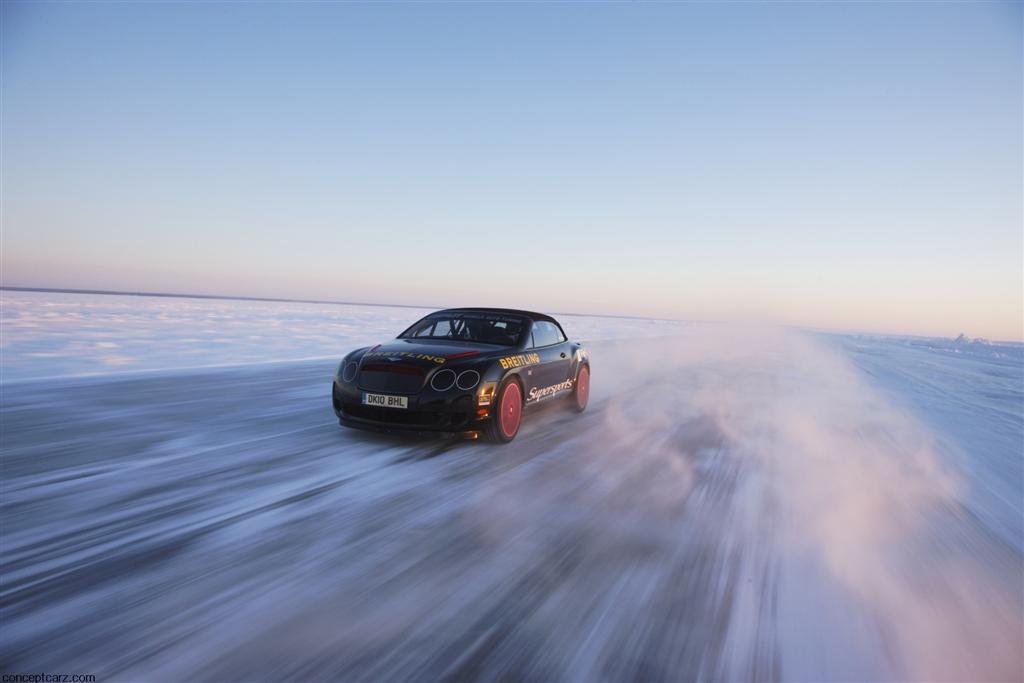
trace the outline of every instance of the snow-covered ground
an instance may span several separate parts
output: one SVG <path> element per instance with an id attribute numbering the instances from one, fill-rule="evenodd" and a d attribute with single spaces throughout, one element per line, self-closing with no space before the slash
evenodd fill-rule
<path id="1" fill-rule="evenodd" d="M 164 370 L 338 357 L 348 350 L 392 338 L 433 309 L 385 306 L 329 304 L 32 292 L 0 290 L 0 374 L 5 382 L 37 378 Z M 576 339 L 639 337 L 673 334 L 685 326 L 681 322 L 593 316 L 559 315 L 568 335 Z"/>
<path id="2" fill-rule="evenodd" d="M 1020 345 L 817 334 L 773 329 L 566 316 L 569 334 L 590 340 L 593 362 L 593 403 L 581 417 L 554 405 L 529 414 L 518 439 L 508 446 L 384 437 L 341 430 L 329 409 L 331 362 L 350 347 L 387 339 L 424 312 L 415 309 L 2 292 L 2 494 L 0 670 L 94 672 L 100 680 L 390 679 L 499 676 L 545 680 L 1022 680 L 1024 359 Z"/>

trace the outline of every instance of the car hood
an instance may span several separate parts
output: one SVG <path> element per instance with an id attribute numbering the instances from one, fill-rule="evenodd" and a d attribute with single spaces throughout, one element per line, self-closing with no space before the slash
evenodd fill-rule
<path id="1" fill-rule="evenodd" d="M 473 362 L 512 353 L 513 347 L 499 347 L 488 344 L 480 344 L 471 342 L 404 339 L 397 339 L 372 347 L 362 355 L 362 363 L 379 361 L 385 363 L 400 362 L 404 365 L 415 365 L 425 367 L 444 367 L 453 362 Z"/>

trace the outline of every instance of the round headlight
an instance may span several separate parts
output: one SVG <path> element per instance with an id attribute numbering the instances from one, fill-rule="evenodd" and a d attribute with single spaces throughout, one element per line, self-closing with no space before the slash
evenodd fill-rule
<path id="1" fill-rule="evenodd" d="M 456 373 L 450 369 L 444 369 L 435 373 L 431 379 L 430 384 L 435 391 L 445 391 L 451 388 L 456 383 Z"/>
<path id="2" fill-rule="evenodd" d="M 350 382 L 354 380 L 358 367 L 358 363 L 354 361 L 350 361 L 344 367 L 342 375 L 342 379 L 346 382 Z"/>
<path id="3" fill-rule="evenodd" d="M 474 370 L 467 370 L 460 373 L 457 378 L 456 384 L 459 389 L 468 390 L 476 386 L 480 380 L 480 374 Z"/>

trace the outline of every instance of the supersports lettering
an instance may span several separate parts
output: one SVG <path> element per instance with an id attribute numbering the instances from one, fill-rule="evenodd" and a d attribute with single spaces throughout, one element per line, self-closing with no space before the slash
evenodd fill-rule
<path id="1" fill-rule="evenodd" d="M 539 363 L 540 359 L 538 353 L 530 353 L 526 354 L 520 354 L 499 359 L 500 366 L 505 369 L 515 368 Z"/>
<path id="2" fill-rule="evenodd" d="M 572 389 L 573 385 L 573 380 L 566 380 L 565 382 L 541 388 L 532 387 L 529 393 L 528 400 L 532 401 L 541 399 L 563 391 Z"/>
<path id="3" fill-rule="evenodd" d="M 365 354 L 366 357 L 379 357 L 406 358 L 430 361 L 439 364 L 445 363 L 446 359 L 443 357 L 404 351 L 372 351 Z"/>

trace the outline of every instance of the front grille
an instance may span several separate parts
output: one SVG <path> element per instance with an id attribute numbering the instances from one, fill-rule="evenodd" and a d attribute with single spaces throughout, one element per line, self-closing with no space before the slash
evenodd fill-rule
<path id="1" fill-rule="evenodd" d="M 472 408 L 472 399 L 468 396 L 462 396 L 446 405 L 444 401 L 431 402 L 420 406 L 422 410 L 410 410 L 369 406 L 359 403 L 343 403 L 336 397 L 336 404 L 345 417 L 363 420 L 383 425 L 391 425 L 428 430 L 460 430 L 469 427 L 473 417 Z"/>
<path id="2" fill-rule="evenodd" d="M 392 364 L 371 363 L 363 366 L 359 372 L 358 385 L 362 390 L 402 394 L 414 394 L 422 389 L 426 374 L 424 370 L 415 366 Z"/>
<path id="3" fill-rule="evenodd" d="M 344 412 L 354 418 L 387 424 L 427 427 L 442 427 L 446 417 L 445 414 L 387 408 L 357 404 L 344 406 Z"/>

